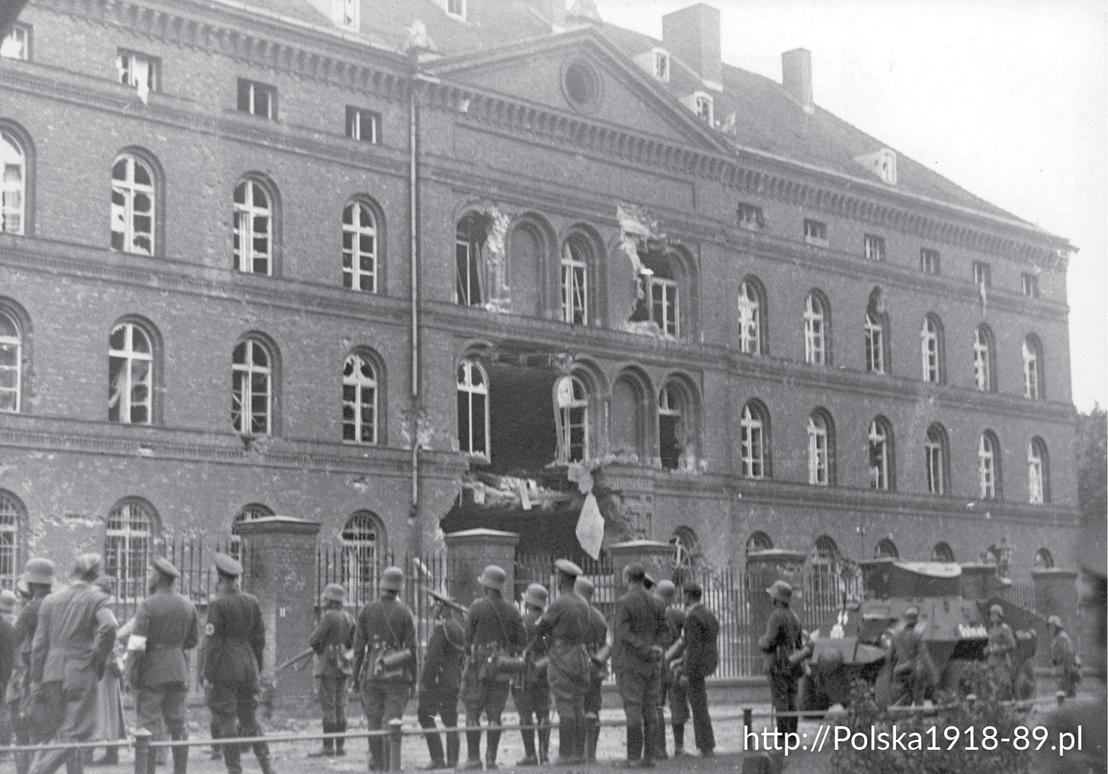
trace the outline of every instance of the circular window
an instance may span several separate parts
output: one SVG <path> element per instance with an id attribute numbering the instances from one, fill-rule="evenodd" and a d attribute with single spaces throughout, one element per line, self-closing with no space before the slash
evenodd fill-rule
<path id="1" fill-rule="evenodd" d="M 563 69 L 562 82 L 564 93 L 573 107 L 579 110 L 591 110 L 599 102 L 601 86 L 600 80 L 594 68 L 582 59 L 569 60 Z"/>

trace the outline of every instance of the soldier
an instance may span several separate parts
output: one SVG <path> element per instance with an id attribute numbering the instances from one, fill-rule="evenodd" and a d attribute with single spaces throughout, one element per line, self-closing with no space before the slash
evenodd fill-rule
<path id="1" fill-rule="evenodd" d="M 612 660 L 627 721 L 627 758 L 623 765 L 630 767 L 654 767 L 659 679 L 658 674 L 664 652 L 661 644 L 667 632 L 663 604 L 644 588 L 646 574 L 642 565 L 630 564 L 624 568 L 623 579 L 629 590 L 617 601 L 613 619 L 613 637 Z"/>
<path id="2" fill-rule="evenodd" d="M 801 624 L 790 608 L 792 586 L 783 580 L 777 580 L 766 590 L 773 601 L 774 609 L 767 620 L 767 630 L 758 641 L 759 648 L 766 654 L 765 665 L 769 680 L 772 702 L 776 713 L 793 713 L 786 716 L 778 714 L 776 725 L 779 733 L 795 733 L 798 727 L 797 706 L 797 684 L 803 669 L 802 661 L 794 658 L 803 648 Z"/>
<path id="3" fill-rule="evenodd" d="M 545 636 L 549 636 L 549 683 L 556 702 L 559 718 L 559 749 L 558 764 L 582 763 L 585 759 L 586 733 L 584 699 L 591 682 L 589 660 L 585 645 L 588 628 L 589 604 L 574 592 L 575 581 L 583 573 L 579 566 L 566 559 L 560 559 L 555 562 L 559 595 L 549 606 L 537 624 L 533 641 Z"/>
<path id="4" fill-rule="evenodd" d="M 256 719 L 259 683 L 265 645 L 265 628 L 259 604 L 254 596 L 240 590 L 239 581 L 243 571 L 242 565 L 228 554 L 216 553 L 214 561 L 218 579 L 218 595 L 210 602 L 205 629 L 204 677 L 208 706 L 212 714 L 218 738 L 257 737 L 262 735 Z M 224 743 L 220 748 L 229 774 L 242 774 L 240 745 Z M 268 745 L 262 741 L 253 744 L 252 748 L 263 774 L 274 774 Z"/>
<path id="5" fill-rule="evenodd" d="M 52 561 L 42 558 L 33 558 L 28 560 L 16 588 L 22 585 L 26 590 L 25 601 L 15 624 L 15 639 L 16 659 L 12 677 L 9 681 L 7 699 L 11 713 L 17 745 L 29 745 L 42 740 L 42 729 L 35 723 L 32 699 L 30 695 L 30 671 L 32 644 L 37 629 L 38 613 L 43 599 L 51 592 L 54 581 L 55 569 Z M 16 774 L 27 774 L 30 766 L 30 753 L 21 752 L 15 754 Z"/>
<path id="6" fill-rule="evenodd" d="M 705 678 L 713 674 L 718 665 L 718 645 L 719 623 L 715 615 L 702 604 L 703 590 L 699 584 L 693 582 L 685 585 L 684 590 L 686 609 L 686 615 L 684 631 L 685 643 L 683 667 L 680 681 L 686 689 L 693 720 L 695 742 L 702 757 L 714 757 L 715 740 L 707 700 Z"/>
<path id="7" fill-rule="evenodd" d="M 466 710 L 467 761 L 458 768 L 468 770 L 480 769 L 482 765 L 480 754 L 480 719 L 483 711 L 491 727 L 500 725 L 513 674 L 497 666 L 501 660 L 518 656 L 527 643 L 520 614 L 514 605 L 502 596 L 507 577 L 505 570 L 495 565 L 488 565 L 476 580 L 483 589 L 483 596 L 475 601 L 469 609 L 466 622 L 466 646 L 468 657 L 463 675 L 462 695 Z M 487 733 L 486 766 L 495 769 L 501 731 L 490 729 Z"/>
<path id="8" fill-rule="evenodd" d="M 991 625 L 988 634 L 988 642 L 984 650 L 987 658 L 986 662 L 996 691 L 996 699 L 1001 700 L 1012 699 L 1012 655 L 1016 647 L 1015 637 L 1009 625 L 1003 621 L 1003 608 L 997 603 L 990 607 L 989 614 Z"/>
<path id="9" fill-rule="evenodd" d="M 658 733 L 660 757 L 664 757 L 666 744 L 664 716 L 661 709 L 668 699 L 670 707 L 672 732 L 674 741 L 674 758 L 684 754 L 684 736 L 685 724 L 689 718 L 689 706 L 686 690 L 668 664 L 663 663 L 661 691 L 659 705 L 659 724 Z M 679 648 L 683 646 L 683 635 L 686 613 L 676 602 L 676 585 L 670 580 L 663 580 L 658 583 L 657 592 L 665 607 L 665 614 L 667 626 L 666 648 L 680 643 Z"/>
<path id="10" fill-rule="evenodd" d="M 602 613 L 591 605 L 595 585 L 588 579 L 582 576 L 575 581 L 574 591 L 589 604 L 589 614 L 585 640 L 585 647 L 590 659 L 590 685 L 584 696 L 585 724 L 585 745 L 586 761 L 596 762 L 596 750 L 600 731 L 599 716 L 602 700 L 602 684 L 608 673 L 607 661 L 610 650 L 608 639 L 608 625 Z"/>
<path id="11" fill-rule="evenodd" d="M 439 716 L 446 727 L 456 729 L 458 717 L 458 699 L 465 656 L 465 632 L 458 618 L 467 609 L 446 595 L 428 589 L 428 593 L 435 601 L 430 611 L 434 622 L 431 636 L 426 649 L 419 688 L 417 718 L 422 728 L 435 729 L 435 715 Z M 431 760 L 425 769 L 430 770 L 456 766 L 459 758 L 460 742 L 458 730 L 447 731 L 445 760 L 441 740 L 437 732 L 425 734 Z"/>
<path id="12" fill-rule="evenodd" d="M 115 641 L 117 622 L 111 611 L 108 596 L 94 584 L 101 571 L 102 561 L 99 554 L 85 554 L 78 557 L 73 568 L 73 582 L 65 589 L 49 594 L 40 605 L 31 656 L 31 693 L 39 693 L 56 724 L 51 733 L 52 741 L 64 744 L 89 740 L 96 726 L 97 684 L 102 675 Z M 49 774 L 65 763 L 69 774 L 81 774 L 84 767 L 84 750 L 63 748 L 40 752 L 31 770 L 35 774 Z"/>
<path id="13" fill-rule="evenodd" d="M 535 728 L 520 728 L 525 754 L 516 766 L 534 766 L 548 761 L 549 733 L 550 685 L 548 681 L 548 637 L 536 637 L 536 628 L 548 600 L 549 595 L 546 588 L 536 583 L 528 587 L 523 598 L 524 605 L 523 624 L 526 637 L 529 644 L 526 651 L 524 670 L 511 686 L 521 726 L 538 726 L 538 747 L 536 755 Z"/>
<path id="14" fill-rule="evenodd" d="M 1052 637 L 1050 648 L 1050 663 L 1056 669 L 1058 691 L 1063 693 L 1067 698 L 1074 698 L 1076 694 L 1076 686 L 1080 678 L 1080 671 L 1072 641 L 1063 626 L 1060 617 L 1056 615 L 1050 615 L 1047 621 L 1047 625 Z"/>
<path id="15" fill-rule="evenodd" d="M 13 620 L 16 601 L 16 595 L 8 589 L 0 590 L 0 747 L 10 746 L 12 733 L 11 717 L 5 695 L 15 665 L 16 655 L 15 629 Z M 0 759 L 7 757 L 7 753 L 0 750 Z"/>
<path id="16" fill-rule="evenodd" d="M 414 619 L 410 610 L 398 597 L 404 581 L 403 570 L 390 566 L 383 571 L 380 582 L 380 598 L 367 604 L 359 613 L 354 641 L 354 690 L 361 690 L 363 711 L 370 731 L 381 730 L 386 722 L 401 717 L 415 681 L 416 659 L 416 640 Z M 370 754 L 369 771 L 386 771 L 389 764 L 383 737 L 371 736 L 368 742 Z"/>
<path id="17" fill-rule="evenodd" d="M 197 612 L 192 602 L 174 589 L 180 574 L 176 567 L 163 557 L 155 557 L 150 564 L 154 573 L 152 593 L 139 606 L 128 643 L 127 682 L 136 692 L 136 710 L 138 726 L 151 732 L 156 738 L 163 735 L 163 722 L 171 740 L 184 740 L 188 738 L 187 717 L 188 668 L 186 651 L 196 647 L 199 637 Z M 172 747 L 174 774 L 186 774 L 188 759 L 188 746 Z M 155 772 L 154 756 L 148 756 L 147 774 Z"/>
<path id="18" fill-rule="evenodd" d="M 933 670 L 927 648 L 917 627 L 919 613 L 917 608 L 909 607 L 904 614 L 904 626 L 892 638 L 886 661 L 889 671 L 892 704 L 922 704 Z"/>
<path id="19" fill-rule="evenodd" d="M 345 733 L 347 726 L 346 710 L 348 681 L 352 673 L 352 652 L 355 629 L 355 618 L 344 610 L 345 590 L 340 584 L 332 583 L 326 585 L 323 591 L 323 609 L 318 625 L 309 638 L 309 645 L 316 654 L 314 673 L 322 715 L 322 727 L 324 734 Z M 345 756 L 345 737 L 324 737 L 321 750 L 309 753 L 308 757 Z"/>

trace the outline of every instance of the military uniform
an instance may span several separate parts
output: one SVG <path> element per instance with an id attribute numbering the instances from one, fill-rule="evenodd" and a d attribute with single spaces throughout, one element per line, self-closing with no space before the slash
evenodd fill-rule
<path id="1" fill-rule="evenodd" d="M 988 642 L 985 649 L 987 656 L 986 663 L 997 691 L 996 698 L 1000 700 L 1007 700 L 1012 698 L 1012 656 L 1016 647 L 1015 638 L 1011 628 L 1007 623 L 1001 621 L 990 627 L 988 634 Z"/>
<path id="2" fill-rule="evenodd" d="M 589 605 L 584 599 L 566 590 L 552 602 L 536 624 L 535 637 L 549 636 L 549 682 L 557 707 L 559 719 L 559 758 L 563 761 L 579 761 L 585 758 L 586 731 L 584 697 L 590 686 L 590 666 L 585 644 L 588 629 Z M 575 580 L 579 571 L 571 576 Z M 560 573 L 566 571 L 559 566 Z"/>
<path id="3" fill-rule="evenodd" d="M 322 716 L 323 733 L 341 733 L 347 730 L 347 685 L 352 672 L 352 664 L 348 654 L 353 648 L 356 623 L 353 616 L 342 608 L 343 590 L 341 586 L 329 584 L 324 594 L 339 594 L 338 599 L 329 599 L 330 605 L 323 610 L 318 625 L 309 638 L 309 645 L 316 654 L 314 673 Z M 345 754 L 344 738 L 338 737 L 323 739 L 323 754 Z"/>
<path id="4" fill-rule="evenodd" d="M 602 702 L 602 685 L 608 671 L 603 655 L 608 645 L 608 625 L 602 613 L 596 608 L 589 604 L 587 625 L 584 644 L 590 660 L 590 682 L 584 696 L 584 706 L 586 729 L 585 747 L 587 760 L 595 761 L 596 748 L 600 731 L 599 718 Z"/>
<path id="5" fill-rule="evenodd" d="M 266 635 L 258 599 L 230 585 L 223 587 L 210 603 L 207 615 L 203 679 L 211 685 L 206 697 L 218 738 L 255 737 L 261 734 L 255 715 L 258 704 L 259 673 L 262 667 Z M 242 774 L 239 744 L 222 744 L 221 750 L 229 774 Z M 217 566 L 225 577 L 237 578 L 242 572 L 241 564 L 225 555 L 216 555 Z M 268 746 L 264 741 L 253 744 L 253 750 L 264 773 L 272 772 L 271 760 Z"/>
<path id="6" fill-rule="evenodd" d="M 526 639 L 520 613 L 514 605 L 499 595 L 506 579 L 503 569 L 492 575 L 486 567 L 482 583 L 486 589 L 493 589 L 494 596 L 486 596 L 477 600 L 470 606 L 466 621 L 466 646 L 468 657 L 463 676 L 462 698 L 466 709 L 466 726 L 479 729 L 481 714 L 484 713 L 490 725 L 500 725 L 510 688 L 511 675 L 497 674 L 490 661 L 500 651 L 516 656 L 524 650 Z M 480 730 L 467 730 L 467 769 L 480 767 Z M 501 732 L 489 730 L 487 740 L 486 761 L 495 763 Z"/>
<path id="7" fill-rule="evenodd" d="M 528 643 L 524 670 L 512 684 L 512 691 L 521 726 L 537 726 L 538 746 L 536 751 L 536 730 L 531 728 L 520 728 L 526 757 L 517 765 L 535 765 L 548 760 L 550 696 L 548 638 L 537 634 L 537 626 L 549 593 L 541 585 L 533 584 L 524 596 L 526 607 L 522 620 L 526 639 Z"/>
<path id="8" fill-rule="evenodd" d="M 768 618 L 766 632 L 759 640 L 758 645 L 765 655 L 765 666 L 768 676 L 773 707 L 777 713 L 797 712 L 797 684 L 803 668 L 799 663 L 791 663 L 789 657 L 803 647 L 801 624 L 794 613 L 788 608 L 787 601 L 791 596 L 791 587 L 779 580 L 766 591 L 786 601 L 784 606 L 776 606 Z M 781 733 L 796 733 L 798 725 L 797 715 L 785 716 L 777 715 L 777 730 Z"/>
<path id="9" fill-rule="evenodd" d="M 1057 671 L 1057 690 L 1063 693 L 1068 698 L 1074 698 L 1076 694 L 1076 686 L 1080 676 L 1075 651 L 1071 639 L 1065 630 L 1059 625 L 1056 629 L 1050 645 L 1050 663 Z"/>
<path id="10" fill-rule="evenodd" d="M 458 700 L 465 653 L 464 645 L 465 633 L 461 624 L 448 612 L 444 617 L 435 622 L 424 656 L 423 670 L 420 679 L 417 718 L 423 729 L 436 729 L 434 717 L 439 716 L 446 727 L 451 728 L 458 726 Z M 427 733 L 426 740 L 432 763 L 453 767 L 458 763 L 460 747 L 459 733 L 455 730 L 446 733 L 446 755 L 444 760 L 442 742 L 438 733 Z"/>
<path id="11" fill-rule="evenodd" d="M 661 600 L 641 587 L 635 585 L 617 601 L 613 621 L 612 663 L 627 720 L 627 755 L 630 762 L 643 761 L 651 765 L 655 757 L 655 740 L 659 694 L 659 679 L 658 672 L 661 668 L 662 644 L 667 634 L 664 610 Z"/>
<path id="12" fill-rule="evenodd" d="M 143 600 L 136 613 L 131 634 L 127 644 L 129 682 L 136 695 L 136 713 L 139 727 L 147 729 L 157 738 L 163 737 L 162 728 L 163 722 L 171 740 L 188 739 L 186 702 L 189 676 L 185 651 L 196 647 L 199 635 L 197 613 L 193 604 L 185 597 L 170 588 L 162 587 Z M 187 768 L 188 747 L 173 748 L 174 774 L 184 774 Z M 153 566 L 166 577 L 176 578 L 180 574 L 166 560 L 159 558 Z M 154 772 L 152 755 L 148 771 Z"/>
<path id="13" fill-rule="evenodd" d="M 687 681 L 687 696 L 691 709 L 696 747 L 703 756 L 713 755 L 715 741 L 708 706 L 705 681 L 707 676 L 713 674 L 718 665 L 718 644 L 719 624 L 715 615 L 699 602 L 695 602 L 688 608 L 684 628 L 685 644 L 683 667 L 683 674 Z"/>
<path id="14" fill-rule="evenodd" d="M 933 668 L 929 668 L 930 658 L 920 632 L 916 627 L 915 621 L 907 619 L 903 628 L 893 635 L 887 657 L 890 674 L 891 700 L 893 704 L 907 703 L 912 704 L 921 704 L 924 699 Z"/>
<path id="15" fill-rule="evenodd" d="M 671 715 L 670 720 L 674 741 L 675 755 L 683 750 L 685 725 L 689 719 L 689 704 L 686 689 L 677 678 L 675 673 L 664 665 L 663 670 L 664 679 L 663 684 L 664 694 L 661 698 L 663 702 L 668 701 Z M 680 641 L 684 632 L 686 613 L 679 607 L 672 605 L 665 610 L 667 628 L 669 633 L 668 640 L 671 644 Z M 660 735 L 665 735 L 663 729 Z"/>
<path id="16" fill-rule="evenodd" d="M 358 614 L 354 642 L 356 680 L 360 682 L 362 704 L 369 730 L 382 730 L 386 721 L 402 716 L 415 680 L 416 660 L 416 640 L 414 619 L 408 607 L 397 598 L 387 596 L 366 605 Z M 369 737 L 370 769 L 387 770 L 388 762 L 385 743 L 382 737 Z M 383 659 L 392 654 L 408 653 L 408 657 L 400 667 L 389 668 Z M 394 591 L 399 590 L 400 581 L 397 582 Z M 386 582 L 383 576 L 382 588 Z"/>

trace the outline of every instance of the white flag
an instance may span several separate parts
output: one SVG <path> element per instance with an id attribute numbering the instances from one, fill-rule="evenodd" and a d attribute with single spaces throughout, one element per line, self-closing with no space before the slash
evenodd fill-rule
<path id="1" fill-rule="evenodd" d="M 576 527 L 575 533 L 580 545 L 585 552 L 596 561 L 599 557 L 604 535 L 604 521 L 594 494 L 590 491 L 585 497 Z"/>

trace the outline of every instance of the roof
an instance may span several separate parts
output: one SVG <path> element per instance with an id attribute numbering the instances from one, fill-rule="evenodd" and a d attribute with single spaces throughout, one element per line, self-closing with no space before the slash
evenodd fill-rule
<path id="1" fill-rule="evenodd" d="M 723 93 L 713 93 L 716 122 L 727 122 L 734 113 L 733 133 L 719 132 L 737 152 L 753 151 L 884 186 L 853 159 L 889 146 L 819 106 L 809 114 L 788 96 L 780 83 L 731 65 L 723 64 Z M 417 20 L 422 21 L 439 55 L 446 59 L 557 35 L 527 0 L 469 0 L 465 22 L 447 15 L 442 4 L 433 0 L 375 0 L 362 6 L 361 36 L 373 45 L 396 52 L 406 39 L 408 28 Z M 976 196 L 922 164 L 897 151 L 897 183 L 886 188 L 1012 221 L 1031 228 L 1031 224 Z M 321 10 L 330 0 L 245 0 L 247 4 L 303 22 L 326 27 L 331 25 Z M 599 23 L 595 28 L 629 59 L 663 45 L 658 39 L 607 23 Z M 671 55 L 670 82 L 654 82 L 677 100 L 703 88 L 697 74 Z"/>

